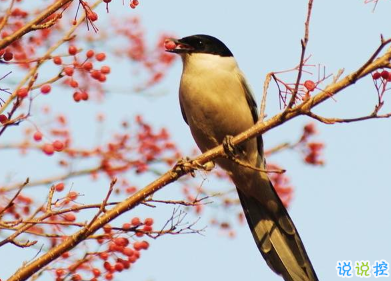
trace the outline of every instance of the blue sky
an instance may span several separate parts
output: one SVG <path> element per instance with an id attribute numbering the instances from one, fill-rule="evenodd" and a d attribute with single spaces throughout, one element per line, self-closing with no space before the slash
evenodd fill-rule
<path id="1" fill-rule="evenodd" d="M 318 138 L 326 143 L 325 154 L 326 165 L 321 168 L 308 167 L 302 163 L 296 154 L 286 152 L 273 156 L 271 160 L 283 164 L 296 187 L 294 199 L 289 210 L 307 250 L 320 280 L 337 280 L 336 267 L 337 261 L 346 260 L 358 261 L 367 259 L 372 263 L 376 260 L 384 259 L 391 263 L 390 247 L 391 217 L 390 165 L 391 150 L 389 143 L 391 132 L 390 120 L 372 120 L 358 123 L 333 125 L 317 124 L 319 132 Z M 155 1 L 142 0 L 137 10 L 124 9 L 119 1 L 113 1 L 109 10 L 119 18 L 126 14 L 139 14 L 152 41 L 157 34 L 164 31 L 172 32 L 181 37 L 201 33 L 213 35 L 224 41 L 234 54 L 254 91 L 257 102 L 261 97 L 264 77 L 268 72 L 289 69 L 298 64 L 307 4 L 306 0 L 290 1 L 277 0 L 271 1 L 181 1 L 177 0 Z M 151 242 L 151 247 L 135 265 L 133 270 L 118 276 L 118 280 L 154 280 L 158 281 L 175 280 L 281 280 L 266 265 L 255 244 L 247 226 L 239 227 L 237 238 L 231 239 L 219 235 L 211 227 L 202 235 L 167 236 Z M 336 74 L 339 69 L 344 68 L 346 74 L 356 69 L 365 62 L 379 44 L 380 35 L 391 36 L 389 21 L 390 1 L 380 1 L 376 11 L 372 14 L 372 6 L 356 0 L 315 0 L 308 49 L 312 63 L 325 65 L 328 73 Z M 195 145 L 180 112 L 177 94 L 182 65 L 178 60 L 158 90 L 165 93 L 162 97 L 148 98 L 131 95 L 110 95 L 104 106 L 109 119 L 117 120 L 124 116 L 142 113 L 149 122 L 166 127 L 184 150 L 189 150 Z M 371 113 L 376 102 L 376 93 L 371 79 L 367 77 L 315 110 L 319 114 L 329 117 L 356 117 Z M 277 143 L 296 139 L 301 128 L 310 119 L 302 117 L 291 121 L 264 135 L 266 149 Z M 266 114 L 271 116 L 279 111 L 277 89 L 270 87 Z M 129 73 L 120 69 L 113 69 L 114 75 L 110 76 L 112 85 L 128 79 Z M 93 119 L 92 114 L 81 121 L 75 111 L 81 136 L 90 137 L 84 129 Z M 163 197 L 175 196 L 169 186 L 157 195 Z M 156 215 L 153 211 L 144 208 L 129 214 Z M 3 250 L 12 252 L 9 246 L 0 250 L 0 262 L 4 264 Z M 391 110 L 387 97 L 384 112 Z M 211 186 L 218 183 L 211 180 L 204 183 Z M 10 161 L 9 167 L 17 166 L 17 161 Z M 208 207 L 207 212 L 214 212 L 214 207 Z M 305 78 L 316 80 L 316 75 Z M 162 221 L 169 210 L 162 214 Z"/>

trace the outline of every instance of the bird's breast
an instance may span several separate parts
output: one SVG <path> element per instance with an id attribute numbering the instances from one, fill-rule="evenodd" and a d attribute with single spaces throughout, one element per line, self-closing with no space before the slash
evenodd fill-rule
<path id="1" fill-rule="evenodd" d="M 201 150 L 205 151 L 216 146 L 221 143 L 225 136 L 230 135 L 236 135 L 251 127 L 254 123 L 240 79 L 231 71 L 227 71 L 215 69 L 208 71 L 205 70 L 197 72 L 184 70 L 182 76 L 179 93 L 181 106 L 191 130 L 192 134 Z"/>

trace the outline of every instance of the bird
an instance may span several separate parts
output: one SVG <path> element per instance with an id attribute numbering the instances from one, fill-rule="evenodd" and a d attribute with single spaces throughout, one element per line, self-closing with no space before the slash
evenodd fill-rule
<path id="1" fill-rule="evenodd" d="M 314 281 L 318 279 L 298 232 L 286 209 L 276 192 L 267 174 L 262 135 L 249 140 L 237 146 L 233 146 L 230 141 L 230 137 L 237 135 L 253 126 L 258 120 L 258 110 L 252 91 L 229 48 L 220 40 L 210 35 L 198 34 L 179 39 L 169 38 L 165 40 L 165 47 L 167 52 L 178 54 L 181 58 L 183 66 L 179 89 L 179 100 L 181 110 L 184 120 L 188 125 L 195 141 L 202 153 L 224 143 L 225 151 L 232 156 L 216 158 L 215 162 L 225 170 L 235 185 L 247 221 L 257 246 L 269 267 L 286 281 Z"/>

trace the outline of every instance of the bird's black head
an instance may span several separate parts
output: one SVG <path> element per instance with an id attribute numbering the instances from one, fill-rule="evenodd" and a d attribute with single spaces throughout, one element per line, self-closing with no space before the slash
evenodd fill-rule
<path id="1" fill-rule="evenodd" d="M 178 40 L 174 39 L 167 39 L 165 43 L 166 51 L 179 54 L 188 53 L 201 53 L 217 55 L 224 57 L 232 57 L 233 55 L 226 45 L 221 41 L 213 36 L 205 35 L 192 35 Z"/>

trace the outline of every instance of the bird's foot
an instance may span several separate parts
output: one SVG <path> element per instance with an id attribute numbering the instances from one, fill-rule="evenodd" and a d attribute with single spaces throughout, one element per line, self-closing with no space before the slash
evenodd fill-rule
<path id="1" fill-rule="evenodd" d="M 235 159 L 237 154 L 238 154 L 238 151 L 234 144 L 232 142 L 233 136 L 229 135 L 228 135 L 226 136 L 225 136 L 222 143 L 224 151 L 228 158 Z"/>
<path id="2" fill-rule="evenodd" d="M 191 161 L 190 158 L 186 157 L 181 159 L 175 164 L 175 165 L 173 169 L 175 172 L 181 172 L 190 173 L 191 177 L 195 177 L 195 170 L 200 170 L 210 171 L 215 167 L 215 163 L 212 161 L 210 161 L 204 164 L 200 164 L 199 162 L 195 160 Z"/>

